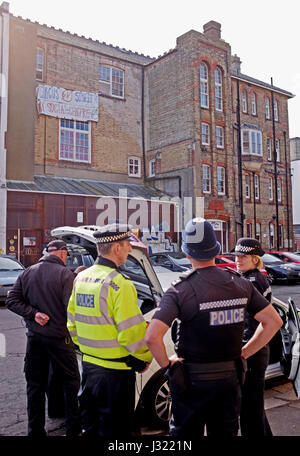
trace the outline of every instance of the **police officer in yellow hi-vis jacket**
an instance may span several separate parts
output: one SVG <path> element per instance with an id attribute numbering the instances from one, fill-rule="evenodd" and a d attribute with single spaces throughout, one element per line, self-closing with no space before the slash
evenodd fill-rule
<path id="1" fill-rule="evenodd" d="M 73 289 L 68 308 L 68 327 L 74 343 L 79 346 L 83 354 L 82 385 L 82 391 L 79 399 L 81 408 L 83 435 L 90 436 L 115 437 L 129 437 L 132 431 L 135 400 L 135 371 L 141 372 L 146 370 L 152 360 L 152 356 L 144 340 L 146 329 L 146 323 L 137 304 L 137 292 L 132 282 L 117 268 L 126 262 L 127 257 L 131 250 L 130 239 L 130 229 L 129 225 L 114 224 L 105 226 L 94 234 L 97 244 L 98 257 L 94 265 L 79 274 L 75 280 Z"/>

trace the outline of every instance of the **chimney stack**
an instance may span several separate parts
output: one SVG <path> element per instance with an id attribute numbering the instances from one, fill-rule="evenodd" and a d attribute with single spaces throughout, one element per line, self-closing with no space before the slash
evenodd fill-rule
<path id="1" fill-rule="evenodd" d="M 204 25 L 203 28 L 204 35 L 208 38 L 214 41 L 222 39 L 221 38 L 221 24 L 215 21 L 210 21 Z"/>
<path id="2" fill-rule="evenodd" d="M 241 61 L 239 57 L 235 54 L 236 55 L 232 56 L 231 57 L 232 73 L 236 75 L 240 74 L 241 70 Z"/>

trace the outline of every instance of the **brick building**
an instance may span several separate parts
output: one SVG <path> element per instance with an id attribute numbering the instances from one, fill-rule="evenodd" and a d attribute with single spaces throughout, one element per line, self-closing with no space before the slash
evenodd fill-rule
<path id="1" fill-rule="evenodd" d="M 203 33 L 192 30 L 177 38 L 176 48 L 155 59 L 11 15 L 6 1 L 1 5 L 1 71 L 3 78 L 0 129 L 0 219 L 0 249 L 19 254 L 22 261 L 29 264 L 39 256 L 41 247 L 48 240 L 51 228 L 61 225 L 95 224 L 98 216 L 106 210 L 105 197 L 114 197 L 117 208 L 115 218 L 120 218 L 120 189 L 127 198 L 144 198 L 147 203 L 143 210 L 148 213 L 144 225 L 153 226 L 151 201 L 167 195 L 182 202 L 177 216 L 202 214 L 213 222 L 224 251 L 230 249 L 242 233 L 259 237 L 266 248 L 274 246 L 277 238 L 282 246 L 292 238 L 290 202 L 286 198 L 291 179 L 283 174 L 290 167 L 287 101 L 293 94 L 240 73 L 240 58 L 231 55 L 230 45 L 221 39 L 220 23 L 212 21 L 205 25 Z M 157 225 L 164 223 L 163 209 L 158 205 L 155 210 Z M 135 211 L 128 199 L 127 221 Z M 173 207 L 170 231 L 175 229 L 175 211 Z M 274 146 L 277 151 L 278 162 L 273 161 Z M 277 192 L 274 186 L 274 177 L 278 181 Z M 142 212 L 134 218 L 140 221 Z"/>

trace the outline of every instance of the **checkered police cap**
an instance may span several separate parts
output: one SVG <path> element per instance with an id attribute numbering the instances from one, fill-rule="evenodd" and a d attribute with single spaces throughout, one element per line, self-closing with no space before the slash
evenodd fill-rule
<path id="1" fill-rule="evenodd" d="M 261 246 L 260 242 L 258 240 L 251 238 L 240 238 L 237 242 L 237 243 L 233 252 L 236 255 L 254 255 L 261 256 L 265 253 Z"/>
<path id="2" fill-rule="evenodd" d="M 125 224 L 110 224 L 112 225 L 107 225 L 95 232 L 93 234 L 97 244 L 102 244 L 115 242 L 130 239 L 132 226 Z"/>

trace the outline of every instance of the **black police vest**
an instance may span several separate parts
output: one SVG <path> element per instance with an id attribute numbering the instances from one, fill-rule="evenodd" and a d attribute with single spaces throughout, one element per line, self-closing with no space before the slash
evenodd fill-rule
<path id="1" fill-rule="evenodd" d="M 186 361 L 195 362 L 218 362 L 232 360 L 238 358 L 241 352 L 246 309 L 251 293 L 249 286 L 245 280 L 228 272 L 212 266 L 212 268 L 198 269 L 174 286 L 178 292 L 178 298 L 180 311 L 172 332 L 172 336 L 175 343 L 175 350 L 179 357 L 183 357 Z M 180 295 L 185 296 L 186 287 L 191 287 L 190 299 L 181 302 Z"/>

